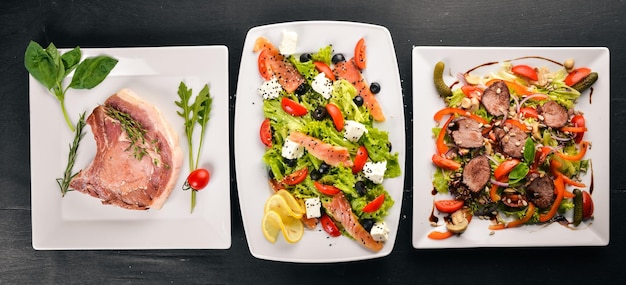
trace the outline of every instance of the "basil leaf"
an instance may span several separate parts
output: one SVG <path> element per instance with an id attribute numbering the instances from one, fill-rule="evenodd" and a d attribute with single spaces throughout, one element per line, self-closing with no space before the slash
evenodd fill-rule
<path id="1" fill-rule="evenodd" d="M 28 72 L 39 82 L 49 90 L 57 84 L 57 66 L 54 61 L 54 60 L 38 43 L 31 41 L 26 49 L 24 57 L 24 65 Z"/>
<path id="2" fill-rule="evenodd" d="M 69 73 L 74 70 L 80 61 L 82 55 L 79 47 L 75 47 L 75 48 L 61 55 L 61 60 L 63 64 L 66 76 Z"/>
<path id="3" fill-rule="evenodd" d="M 106 56 L 97 56 L 95 57 L 86 59 L 78 65 L 69 87 L 76 89 L 90 89 L 101 83 L 115 66 L 119 60 Z"/>
<path id="4" fill-rule="evenodd" d="M 515 168 L 509 173 L 509 185 L 513 185 L 520 182 L 521 181 L 525 178 L 529 171 L 529 168 L 527 164 L 523 162 L 522 162 L 518 164 L 517 164 Z"/>
<path id="5" fill-rule="evenodd" d="M 56 82 L 62 82 L 62 81 L 65 77 L 65 70 L 63 66 L 63 63 L 61 59 L 60 53 L 56 47 L 53 43 L 50 43 L 46 49 L 45 49 L 48 54 L 53 60 L 55 65 L 57 77 L 56 75 Z"/>
<path id="6" fill-rule="evenodd" d="M 529 137 L 528 137 L 525 143 L 524 148 L 524 158 L 527 163 L 531 163 L 534 161 L 535 157 L 535 152 L 536 152 L 535 148 L 535 144 L 533 140 Z"/>

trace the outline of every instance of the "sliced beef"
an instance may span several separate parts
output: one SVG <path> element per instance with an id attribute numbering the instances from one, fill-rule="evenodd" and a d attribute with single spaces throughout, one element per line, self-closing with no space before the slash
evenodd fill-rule
<path id="1" fill-rule="evenodd" d="M 177 180 L 183 160 L 183 155 L 180 148 L 177 134 L 154 106 L 142 100 L 130 90 L 124 89 L 107 99 L 103 105 L 96 107 L 87 119 L 86 123 L 91 127 L 97 147 L 96 154 L 93 161 L 73 178 L 69 188 L 85 193 L 102 200 L 102 204 L 110 204 L 129 209 L 142 210 L 151 208 L 160 209 L 170 194 Z M 134 130 L 144 130 L 143 135 L 137 136 L 129 135 L 126 131 L 128 125 L 120 122 L 134 123 L 140 126 Z"/>
<path id="2" fill-rule="evenodd" d="M 523 149 L 526 140 L 528 136 L 526 132 L 522 130 L 519 127 L 506 123 L 500 128 L 494 128 L 494 132 L 498 141 L 498 145 L 500 146 L 501 152 L 511 157 L 518 158 L 523 158 Z"/>
<path id="3" fill-rule="evenodd" d="M 553 181 L 547 176 L 542 176 L 544 177 L 539 177 L 532 180 L 526 189 L 527 196 L 537 207 L 542 208 L 546 208 L 551 206 L 555 199 L 555 187 Z"/>
<path id="4" fill-rule="evenodd" d="M 466 117 L 460 117 L 454 120 L 449 126 L 448 128 L 453 139 L 456 145 L 460 147 L 467 148 L 477 148 L 483 146 L 482 127 L 480 123 L 476 121 Z"/>
<path id="5" fill-rule="evenodd" d="M 544 124 L 549 127 L 558 128 L 563 127 L 567 123 L 568 119 L 568 114 L 566 108 L 565 108 L 554 101 L 549 101 L 537 108 L 538 112 L 543 118 Z"/>
<path id="6" fill-rule="evenodd" d="M 488 159 L 485 155 L 475 157 L 468 162 L 464 167 L 462 177 L 463 182 L 470 190 L 474 192 L 478 192 L 482 190 L 490 179 L 491 175 L 491 170 Z"/>
<path id="7" fill-rule="evenodd" d="M 491 114 L 495 116 L 499 116 L 503 115 L 508 112 L 509 108 L 510 99 L 510 95 L 509 90 L 507 86 L 504 81 L 497 81 L 484 90 L 481 101 L 487 111 Z"/>

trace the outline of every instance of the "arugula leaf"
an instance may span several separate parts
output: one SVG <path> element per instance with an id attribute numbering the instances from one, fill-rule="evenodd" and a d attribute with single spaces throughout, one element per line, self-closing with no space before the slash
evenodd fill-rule
<path id="1" fill-rule="evenodd" d="M 203 88 L 200 92 L 196 98 L 197 103 L 195 103 L 199 105 L 199 109 L 197 113 L 198 119 L 198 123 L 201 127 L 200 136 L 200 140 L 197 153 L 196 162 L 195 168 L 197 168 L 203 143 L 204 141 L 205 129 L 210 117 L 211 110 L 212 104 L 212 99 L 210 96 L 209 87 L 205 84 Z"/>
<path id="2" fill-rule="evenodd" d="M 119 61 L 115 59 L 107 56 L 98 56 L 91 58 L 87 58 L 76 67 L 76 71 L 73 77 L 69 87 L 76 89 L 92 89 L 103 81 Z"/>

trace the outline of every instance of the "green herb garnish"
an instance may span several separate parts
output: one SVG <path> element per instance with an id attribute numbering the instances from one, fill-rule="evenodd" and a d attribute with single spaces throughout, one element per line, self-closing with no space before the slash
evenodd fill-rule
<path id="1" fill-rule="evenodd" d="M 61 190 L 63 197 L 69 190 L 69 186 L 70 182 L 77 173 L 72 174 L 72 170 L 76 159 L 78 147 L 81 140 L 84 136 L 83 129 L 85 125 L 85 113 L 82 113 L 76 126 L 75 130 L 75 136 L 73 141 L 70 146 L 70 150 L 68 156 L 68 163 L 65 170 L 63 178 L 56 178 L 57 182 Z"/>
<path id="2" fill-rule="evenodd" d="M 177 112 L 177 114 L 185 119 L 185 123 L 184 123 L 189 151 L 189 167 L 190 171 L 197 169 L 201 151 L 204 140 L 205 129 L 209 119 L 212 103 L 212 99 L 210 96 L 209 88 L 206 83 L 203 88 L 191 104 L 192 89 L 188 88 L 181 80 L 178 91 L 180 101 L 175 101 L 175 104 L 182 110 Z M 201 127 L 200 134 L 200 138 L 194 164 L 193 145 L 193 133 L 197 122 Z M 191 213 L 194 210 L 196 202 L 196 190 L 191 190 Z"/>
<path id="3" fill-rule="evenodd" d="M 145 130 L 138 121 L 134 120 L 129 114 L 122 112 L 110 107 L 106 107 L 107 116 L 108 115 L 120 122 L 122 128 L 127 135 L 130 141 L 130 144 L 126 151 L 133 149 L 133 155 L 137 160 L 141 160 L 147 153 L 145 146 Z M 157 143 L 154 139 L 152 144 Z"/>
<path id="4" fill-rule="evenodd" d="M 31 41 L 26 49 L 24 57 L 24 64 L 29 73 L 39 82 L 47 88 L 57 99 L 60 103 L 65 120 L 71 130 L 76 131 L 66 111 L 64 100 L 66 92 L 69 88 L 78 89 L 92 89 L 101 83 L 115 66 L 119 60 L 106 56 L 99 56 L 88 58 L 81 62 L 82 55 L 79 46 L 62 54 L 57 49 L 51 42 L 45 50 L 38 43 Z M 69 86 L 63 87 L 63 81 L 74 69 L 75 72 Z"/>

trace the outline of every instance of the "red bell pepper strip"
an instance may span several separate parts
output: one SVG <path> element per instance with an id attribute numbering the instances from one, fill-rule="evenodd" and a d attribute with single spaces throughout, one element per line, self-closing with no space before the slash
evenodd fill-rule
<path id="1" fill-rule="evenodd" d="M 434 120 L 439 121 L 446 115 L 455 114 L 469 117 L 474 120 L 475 120 L 484 125 L 490 124 L 489 123 L 489 122 L 483 118 L 474 114 L 471 113 L 466 110 L 458 108 L 448 107 L 447 107 L 435 113 L 434 118 Z"/>
<path id="2" fill-rule="evenodd" d="M 582 159 L 585 156 L 587 148 L 588 148 L 589 142 L 583 140 L 580 144 L 579 151 L 577 154 L 573 155 L 568 155 L 564 153 L 560 152 L 556 152 L 562 158 L 566 160 L 573 161 L 578 161 Z"/>
<path id="3" fill-rule="evenodd" d="M 535 205 L 531 202 L 530 202 L 523 218 L 518 220 L 515 220 L 507 224 L 506 223 L 506 228 L 510 228 L 519 226 L 524 224 L 530 220 L 534 214 L 535 210 Z"/>
<path id="4" fill-rule="evenodd" d="M 444 124 L 441 129 L 441 130 L 438 135 L 436 143 L 438 153 L 442 155 L 446 153 L 449 149 L 444 140 L 447 128 L 454 116 L 450 116 L 446 122 Z"/>

